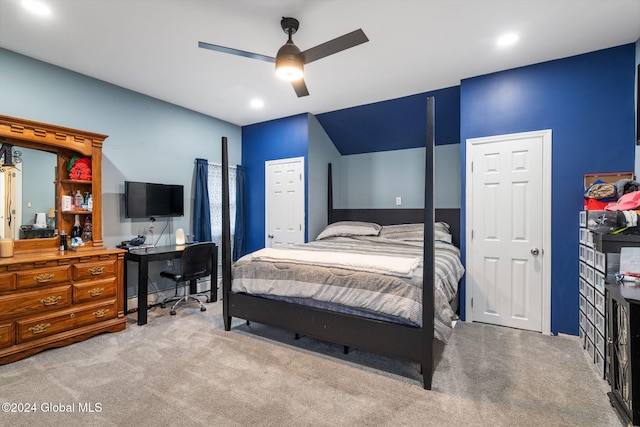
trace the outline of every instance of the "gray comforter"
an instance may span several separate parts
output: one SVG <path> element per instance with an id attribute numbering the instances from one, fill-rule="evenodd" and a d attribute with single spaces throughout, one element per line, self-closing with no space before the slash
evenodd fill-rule
<path id="1" fill-rule="evenodd" d="M 286 249 L 264 249 L 245 256 L 234 264 L 232 272 L 232 290 L 316 307 L 351 314 L 417 326 L 422 326 L 422 243 L 413 239 L 401 239 L 373 236 L 338 236 L 291 247 Z M 458 283 L 464 272 L 459 256 L 459 249 L 447 242 L 436 240 L 435 245 L 434 320 L 436 337 L 446 343 L 450 337 L 454 315 L 450 303 L 457 293 Z"/>

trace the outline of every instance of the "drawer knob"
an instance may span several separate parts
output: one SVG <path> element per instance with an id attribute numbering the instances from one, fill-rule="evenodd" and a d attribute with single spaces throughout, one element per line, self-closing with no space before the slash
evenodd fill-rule
<path id="1" fill-rule="evenodd" d="M 43 273 L 34 277 L 34 280 L 39 283 L 46 283 L 51 281 L 55 276 L 55 274 L 49 273 Z"/>
<path id="2" fill-rule="evenodd" d="M 88 270 L 91 275 L 99 275 L 103 273 L 105 269 L 103 268 L 105 267 L 91 267 L 93 268 L 89 268 Z"/>
<path id="3" fill-rule="evenodd" d="M 105 316 L 109 311 L 109 309 L 101 309 L 96 311 L 92 313 L 94 314 L 95 318 L 101 318 Z"/>
<path id="4" fill-rule="evenodd" d="M 43 298 L 41 301 L 42 304 L 46 306 L 56 305 L 62 298 L 61 296 L 48 296 L 50 297 Z"/>
<path id="5" fill-rule="evenodd" d="M 29 331 L 33 333 L 34 334 L 39 334 L 44 332 L 52 325 L 49 323 L 42 323 L 29 328 Z"/>
<path id="6" fill-rule="evenodd" d="M 92 297 L 100 296 L 104 291 L 106 289 L 102 287 L 96 287 L 98 288 L 93 288 L 88 291 L 89 295 Z"/>

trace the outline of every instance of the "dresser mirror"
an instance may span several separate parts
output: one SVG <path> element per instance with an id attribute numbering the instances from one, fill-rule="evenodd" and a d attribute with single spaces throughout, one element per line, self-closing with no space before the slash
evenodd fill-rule
<path id="1" fill-rule="evenodd" d="M 101 177 L 102 145 L 106 135 L 8 116 L 0 115 L 0 169 L 4 169 L 4 176 L 0 178 L 3 188 L 11 188 L 15 183 L 15 190 L 0 193 L 4 206 L 1 210 L 12 212 L 10 216 L 2 216 L 0 230 L 4 238 L 13 238 L 15 254 L 35 253 L 41 250 L 59 250 L 61 243 L 59 235 L 64 231 L 69 236 L 77 216 L 83 225 L 89 217 L 92 230 L 91 239 L 85 240 L 76 248 L 77 252 L 103 247 L 102 232 L 102 202 Z M 78 194 L 92 194 L 92 209 L 79 208 L 62 204 L 62 195 Z M 85 158 L 82 164 L 89 169 L 89 180 L 79 175 L 77 179 L 70 179 L 68 168 L 77 164 L 77 159 Z M 5 185 L 6 180 L 16 178 L 10 185 Z"/>
<path id="2" fill-rule="evenodd" d="M 2 226 L 0 230 L 0 237 L 18 240 L 52 238 L 56 236 L 56 212 L 55 182 L 57 159 L 57 155 L 51 152 L 18 146 L 5 143 L 0 146 L 0 193 L 4 202 L 0 209 L 0 217 L 2 221 Z"/>

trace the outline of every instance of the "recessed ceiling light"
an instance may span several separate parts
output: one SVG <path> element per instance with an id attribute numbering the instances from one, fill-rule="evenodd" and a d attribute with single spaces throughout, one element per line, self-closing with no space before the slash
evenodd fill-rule
<path id="1" fill-rule="evenodd" d="M 263 108 L 264 104 L 264 101 L 256 98 L 257 99 L 252 99 L 250 102 L 251 107 L 255 109 L 258 109 Z"/>
<path id="2" fill-rule="evenodd" d="M 501 36 L 497 39 L 497 43 L 498 47 L 508 47 L 513 45 L 517 42 L 519 38 L 518 34 L 514 33 L 509 33 Z"/>
<path id="3" fill-rule="evenodd" d="M 51 11 L 50 7 L 44 3 L 40 1 L 34 0 L 23 0 L 22 5 L 25 9 L 32 13 L 43 16 L 50 15 Z"/>

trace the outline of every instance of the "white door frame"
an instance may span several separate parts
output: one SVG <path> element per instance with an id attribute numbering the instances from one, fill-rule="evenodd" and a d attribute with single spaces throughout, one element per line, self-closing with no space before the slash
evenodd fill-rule
<path id="1" fill-rule="evenodd" d="M 267 214 L 268 210 L 267 204 L 269 200 L 269 194 L 268 196 L 269 189 L 267 184 L 268 182 L 268 174 L 270 165 L 286 163 L 299 162 L 301 166 L 302 200 L 302 211 L 303 215 L 301 229 L 303 240 L 306 232 L 305 203 L 306 203 L 305 184 L 305 174 L 304 157 L 295 157 L 293 158 L 289 158 L 265 161 L 265 213 L 264 236 L 265 247 L 268 247 L 269 224 L 268 223 L 269 219 Z"/>
<path id="2" fill-rule="evenodd" d="M 471 155 L 473 146 L 479 144 L 524 138 L 541 138 L 543 146 L 542 190 L 543 194 L 542 219 L 542 249 L 543 253 L 542 262 L 542 334 L 551 335 L 551 200 L 552 194 L 551 190 L 552 160 L 552 129 L 543 130 L 486 137 L 467 139 L 465 150 L 466 154 L 465 211 L 465 237 L 466 245 L 465 254 L 466 264 L 470 266 L 473 255 L 471 241 L 471 228 L 473 216 L 472 201 L 472 179 L 471 166 L 473 159 Z M 465 305 L 465 322 L 473 322 L 473 313 L 471 302 L 473 295 L 473 287 L 471 281 L 465 281 L 466 290 Z"/>

